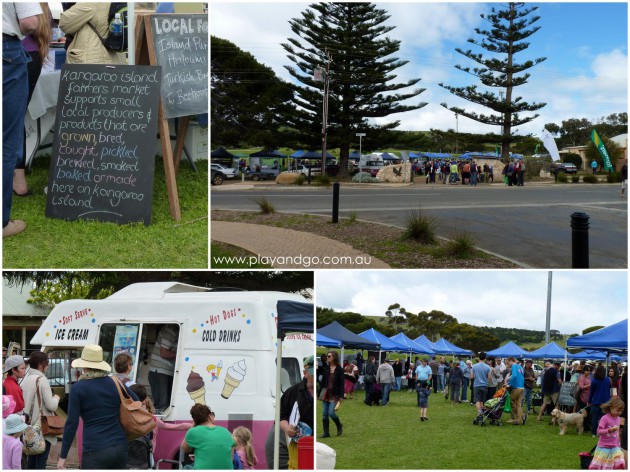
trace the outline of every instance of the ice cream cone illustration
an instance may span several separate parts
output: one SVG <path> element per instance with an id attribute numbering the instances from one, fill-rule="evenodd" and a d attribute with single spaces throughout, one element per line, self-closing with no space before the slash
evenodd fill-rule
<path id="1" fill-rule="evenodd" d="M 205 405 L 206 404 L 205 397 L 205 384 L 203 380 L 199 374 L 191 370 L 191 371 L 188 377 L 186 389 L 190 396 L 193 401 L 197 403 Z"/>
<path id="2" fill-rule="evenodd" d="M 245 376 L 246 372 L 246 368 L 245 359 L 239 361 L 229 368 L 228 369 L 227 374 L 225 378 L 225 382 L 221 396 L 225 399 L 229 399 L 235 389 L 239 387 Z"/>
<path id="3" fill-rule="evenodd" d="M 219 377 L 222 369 L 223 364 L 222 360 L 220 360 L 217 365 L 217 377 Z"/>

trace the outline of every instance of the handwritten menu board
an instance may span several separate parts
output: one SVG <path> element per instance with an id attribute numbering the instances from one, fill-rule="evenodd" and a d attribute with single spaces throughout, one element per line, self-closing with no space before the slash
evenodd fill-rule
<path id="1" fill-rule="evenodd" d="M 209 54 L 208 43 L 208 14 L 157 14 L 151 16 L 151 29 L 156 57 L 156 63 L 162 67 L 162 77 L 161 94 L 165 116 L 170 118 L 200 114 L 208 112 L 208 58 Z"/>
<path id="2" fill-rule="evenodd" d="M 157 125 L 161 76 L 159 67 L 118 65 L 75 65 L 64 65 L 61 72 L 55 131 L 47 194 L 46 216 L 70 220 L 83 219 L 118 223 L 141 222 L 150 225 L 155 159 L 154 153 Z"/>

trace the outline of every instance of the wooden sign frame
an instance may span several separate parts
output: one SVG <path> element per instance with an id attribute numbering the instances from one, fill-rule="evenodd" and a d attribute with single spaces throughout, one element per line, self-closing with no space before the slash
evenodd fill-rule
<path id="1" fill-rule="evenodd" d="M 169 124 L 164 112 L 162 99 L 160 96 L 158 122 L 163 159 L 170 213 L 173 219 L 181 221 L 181 212 L 179 204 L 176 176 L 179 168 L 186 134 L 188 127 L 189 117 L 179 117 L 179 126 L 177 130 L 177 136 L 175 150 L 172 150 Z M 137 16 L 135 32 L 136 55 L 135 60 L 136 65 L 158 65 L 154 48 L 153 36 L 150 24 L 151 14 Z"/>

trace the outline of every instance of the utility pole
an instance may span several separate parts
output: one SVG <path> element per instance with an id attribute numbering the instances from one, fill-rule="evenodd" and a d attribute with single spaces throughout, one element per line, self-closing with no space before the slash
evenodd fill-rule
<path id="1" fill-rule="evenodd" d="M 456 146 L 455 150 L 457 154 L 458 152 L 458 113 L 455 113 L 456 123 Z"/>
<path id="2" fill-rule="evenodd" d="M 545 345 L 549 344 L 550 340 L 550 321 L 551 303 L 552 281 L 552 271 L 549 271 L 548 278 L 548 283 L 547 306 L 546 320 L 545 341 Z"/>
<path id="3" fill-rule="evenodd" d="M 327 152 L 326 148 L 327 142 L 327 130 L 328 108 L 329 80 L 329 73 L 330 63 L 332 60 L 332 56 L 326 48 L 325 52 L 326 56 L 326 68 L 324 73 L 319 65 L 314 75 L 314 82 L 323 81 L 324 85 L 323 92 L 322 142 L 322 157 L 321 168 L 322 176 L 325 175 L 326 169 L 326 156 Z"/>

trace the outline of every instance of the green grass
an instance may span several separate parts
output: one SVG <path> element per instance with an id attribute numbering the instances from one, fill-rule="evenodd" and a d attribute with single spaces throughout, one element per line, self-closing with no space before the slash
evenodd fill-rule
<path id="1" fill-rule="evenodd" d="M 597 442 L 588 432 L 578 436 L 573 428 L 564 436 L 559 436 L 559 427 L 549 426 L 549 416 L 538 423 L 531 412 L 525 426 L 513 426 L 504 422 L 509 419 L 509 413 L 503 415 L 504 426 L 488 425 L 483 427 L 472 424 L 477 412 L 474 406 L 464 403 L 453 405 L 445 400 L 442 394 L 430 394 L 428 408 L 429 422 L 420 422 L 415 393 L 404 391 L 390 393 L 390 402 L 386 407 L 366 406 L 362 401 L 365 391 L 357 390 L 354 394 L 355 399 L 343 401 L 338 413 L 343 425 L 343 436 L 337 437 L 334 422 L 330 424 L 331 438 L 317 439 L 336 450 L 336 469 L 392 470 L 421 469 L 579 469 L 578 452 L 589 451 Z M 316 428 L 318 437 L 322 432 L 321 402 L 317 402 Z"/>
<path id="2" fill-rule="evenodd" d="M 269 265 L 256 263 L 254 264 L 249 264 L 245 262 L 239 264 L 233 262 L 228 264 L 223 258 L 231 257 L 234 258 L 242 257 L 249 261 L 249 257 L 255 257 L 255 255 L 241 248 L 222 243 L 214 242 L 211 245 L 211 249 L 212 267 L 217 269 L 226 268 L 243 268 L 247 269 L 258 268 L 273 268 Z"/>
<path id="3" fill-rule="evenodd" d="M 27 221 L 27 231 L 3 241 L 3 268 L 208 268 L 208 179 L 207 162 L 201 160 L 196 163 L 199 173 L 194 173 L 186 161 L 182 163 L 177 179 L 181 218 L 180 223 L 173 220 L 170 215 L 162 159 L 156 159 L 151 225 L 146 227 L 142 224 L 119 225 L 108 223 L 77 221 L 67 221 L 45 217 L 46 197 L 42 190 L 48 183 L 49 158 L 39 157 L 34 161 L 33 172 L 26 177 L 35 195 L 27 198 L 13 197 L 12 218 Z"/>

